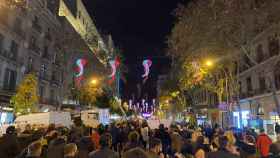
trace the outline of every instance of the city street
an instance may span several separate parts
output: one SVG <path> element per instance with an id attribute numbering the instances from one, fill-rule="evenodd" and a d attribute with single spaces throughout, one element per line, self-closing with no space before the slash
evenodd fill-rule
<path id="1" fill-rule="evenodd" d="M 0 158 L 280 158 L 280 6 L 280 0 L 120 0 L 0 0 Z"/>

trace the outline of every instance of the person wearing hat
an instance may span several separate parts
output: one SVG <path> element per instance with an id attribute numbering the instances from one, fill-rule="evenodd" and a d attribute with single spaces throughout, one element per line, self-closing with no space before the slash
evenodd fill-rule
<path id="1" fill-rule="evenodd" d="M 4 158 L 13 158 L 17 156 L 20 152 L 20 145 L 17 138 L 16 129 L 14 126 L 9 126 L 6 130 L 6 134 L 1 138 L 0 139 L 0 156 Z"/>

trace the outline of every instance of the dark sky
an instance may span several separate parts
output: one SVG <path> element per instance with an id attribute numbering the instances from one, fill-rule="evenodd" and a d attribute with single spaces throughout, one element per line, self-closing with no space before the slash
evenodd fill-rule
<path id="1" fill-rule="evenodd" d="M 156 95 L 156 80 L 158 75 L 167 71 L 171 61 L 165 57 L 164 48 L 166 48 L 166 38 L 172 28 L 174 22 L 174 18 L 172 14 L 173 11 L 181 0 L 84 0 L 86 6 L 94 20 L 98 28 L 103 32 L 112 34 L 116 46 L 121 48 L 124 54 L 129 72 L 126 76 L 128 82 L 122 84 L 122 91 L 125 98 L 131 97 L 134 92 L 135 96 L 137 92 L 136 84 L 142 81 L 141 76 L 143 72 L 142 61 L 147 58 L 152 59 L 153 61 L 151 76 L 144 86 L 142 84 L 142 95 L 146 93 L 153 99 Z"/>

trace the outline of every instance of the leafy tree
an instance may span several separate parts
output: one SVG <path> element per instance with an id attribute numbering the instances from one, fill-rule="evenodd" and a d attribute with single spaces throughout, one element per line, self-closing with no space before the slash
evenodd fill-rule
<path id="1" fill-rule="evenodd" d="M 22 81 L 18 87 L 17 92 L 12 98 L 11 100 L 11 104 L 12 104 L 16 113 L 25 114 L 35 111 L 35 106 L 37 105 L 38 101 L 37 88 L 39 87 L 37 86 L 38 82 L 36 76 L 33 74 L 29 74 L 25 76 L 25 77 Z"/>
<path id="2" fill-rule="evenodd" d="M 238 95 L 239 89 L 237 81 L 238 71 L 240 64 L 246 64 L 250 66 L 257 63 L 254 59 L 250 52 L 251 47 L 249 43 L 253 38 L 265 28 L 275 23 L 280 20 L 280 17 L 275 10 L 280 5 L 279 1 L 272 0 L 262 1 L 262 3 L 258 3 L 254 0 L 226 0 L 199 0 L 188 3 L 188 5 L 180 5 L 175 12 L 177 19 L 176 23 L 168 40 L 169 48 L 169 54 L 172 58 L 180 61 L 181 69 L 174 69 L 180 73 L 178 83 L 183 90 L 187 90 L 201 86 L 218 94 L 220 101 L 226 91 L 232 99 L 234 95 Z M 206 68 L 203 64 L 207 58 L 211 59 L 215 59 L 215 68 L 211 69 Z M 239 63 L 240 59 L 245 56 L 251 61 L 248 63 Z M 194 66 L 193 62 L 198 64 L 198 66 Z"/>

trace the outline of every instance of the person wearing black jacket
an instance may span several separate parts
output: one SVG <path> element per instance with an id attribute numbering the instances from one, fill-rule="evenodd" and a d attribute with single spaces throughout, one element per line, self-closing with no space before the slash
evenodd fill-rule
<path id="1" fill-rule="evenodd" d="M 230 153 L 228 149 L 229 145 L 227 137 L 223 136 L 219 138 L 219 143 L 220 147 L 218 151 L 212 152 L 209 153 L 207 157 L 210 158 L 239 158 L 238 156 L 231 153 Z"/>
<path id="2" fill-rule="evenodd" d="M 6 133 L 0 140 L 0 157 L 7 158 L 13 158 L 17 156 L 21 151 L 20 150 L 20 144 L 19 144 L 17 136 L 15 127 L 13 126 L 9 126 L 6 131 Z"/>

